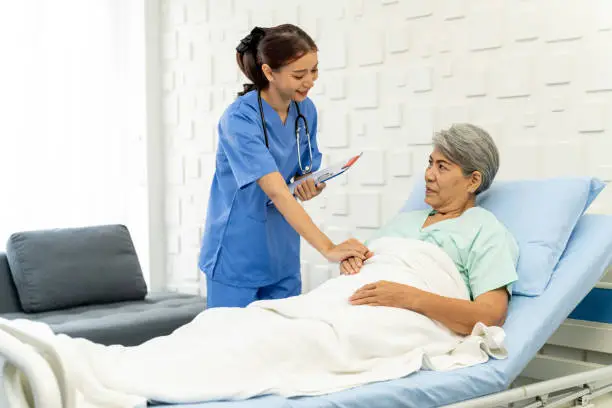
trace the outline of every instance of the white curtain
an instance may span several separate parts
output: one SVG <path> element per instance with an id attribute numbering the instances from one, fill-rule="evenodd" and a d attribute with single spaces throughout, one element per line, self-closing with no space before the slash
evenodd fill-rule
<path id="1" fill-rule="evenodd" d="M 141 261 L 146 264 L 146 212 L 144 182 L 144 76 L 142 26 L 143 13 L 139 4 L 131 0 L 32 0 L 0 1 L 0 92 L 0 251 L 10 233 L 17 231 L 114 223 L 125 223 L 132 233 Z"/>

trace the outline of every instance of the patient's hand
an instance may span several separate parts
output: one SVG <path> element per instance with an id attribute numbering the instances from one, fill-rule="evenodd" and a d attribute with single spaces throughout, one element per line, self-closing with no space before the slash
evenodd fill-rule
<path id="1" fill-rule="evenodd" d="M 350 275 L 357 274 L 360 270 L 363 265 L 363 260 L 362 262 L 360 258 L 353 257 L 343 261 L 340 265 L 340 271 L 342 275 Z M 373 254 L 370 250 L 366 255 L 366 260 L 373 256 Z"/>
<path id="2" fill-rule="evenodd" d="M 384 281 L 378 281 L 378 282 L 367 284 L 360 288 L 349 298 L 350 304 L 356 305 L 384 306 L 411 309 L 411 301 L 415 295 L 422 291 L 414 287 L 394 282 Z"/>
<path id="3" fill-rule="evenodd" d="M 352 275 L 358 273 L 360 269 L 363 264 L 362 261 L 358 258 L 354 257 L 344 260 L 340 265 L 340 273 L 343 275 Z"/>

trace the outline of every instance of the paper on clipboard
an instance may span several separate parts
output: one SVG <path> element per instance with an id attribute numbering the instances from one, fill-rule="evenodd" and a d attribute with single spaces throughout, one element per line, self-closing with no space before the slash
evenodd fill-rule
<path id="1" fill-rule="evenodd" d="M 357 155 L 352 157 L 346 161 L 341 162 L 328 167 L 317 171 L 292 183 L 288 186 L 291 193 L 293 194 L 296 187 L 304 181 L 309 179 L 313 179 L 316 185 L 327 181 L 342 174 L 351 168 L 354 164 L 361 156 L 363 153 Z"/>
<path id="2" fill-rule="evenodd" d="M 314 179 L 316 185 L 327 181 L 342 174 L 351 168 L 362 155 L 363 151 L 357 155 L 352 157 L 347 160 L 317 171 L 289 184 L 288 186 L 291 193 L 293 196 L 296 186 L 309 179 Z M 267 205 L 269 206 L 273 205 L 272 201 L 268 199 Z"/>

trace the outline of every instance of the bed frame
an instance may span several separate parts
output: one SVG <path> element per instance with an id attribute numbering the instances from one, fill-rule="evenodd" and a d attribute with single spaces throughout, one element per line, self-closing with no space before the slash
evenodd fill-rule
<path id="1" fill-rule="evenodd" d="M 562 407 L 612 407 L 612 324 L 573 319 L 569 318 L 560 326 L 525 369 L 509 390 L 483 397 L 449 405 L 448 408 L 486 408 L 509 407 L 513 408 Z M 595 287 L 599 289 L 612 290 L 612 267 L 609 267 L 606 275 Z"/>
<path id="2" fill-rule="evenodd" d="M 518 387 L 499 393 L 446 406 L 450 408 L 495 408 L 499 407 L 526 408 L 536 408 L 543 407 L 550 408 L 573 407 L 577 406 L 584 407 L 612 407 L 612 365 L 597 369 Z"/>

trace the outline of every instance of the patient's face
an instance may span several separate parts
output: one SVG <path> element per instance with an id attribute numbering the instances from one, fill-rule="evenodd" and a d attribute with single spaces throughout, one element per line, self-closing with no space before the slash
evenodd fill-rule
<path id="1" fill-rule="evenodd" d="M 426 190 L 426 195 L 425 202 L 437 210 L 461 208 L 473 196 L 470 192 L 472 185 L 470 178 L 465 176 L 460 168 L 457 164 L 453 163 L 434 147 L 429 159 L 429 164 L 425 172 Z"/>

